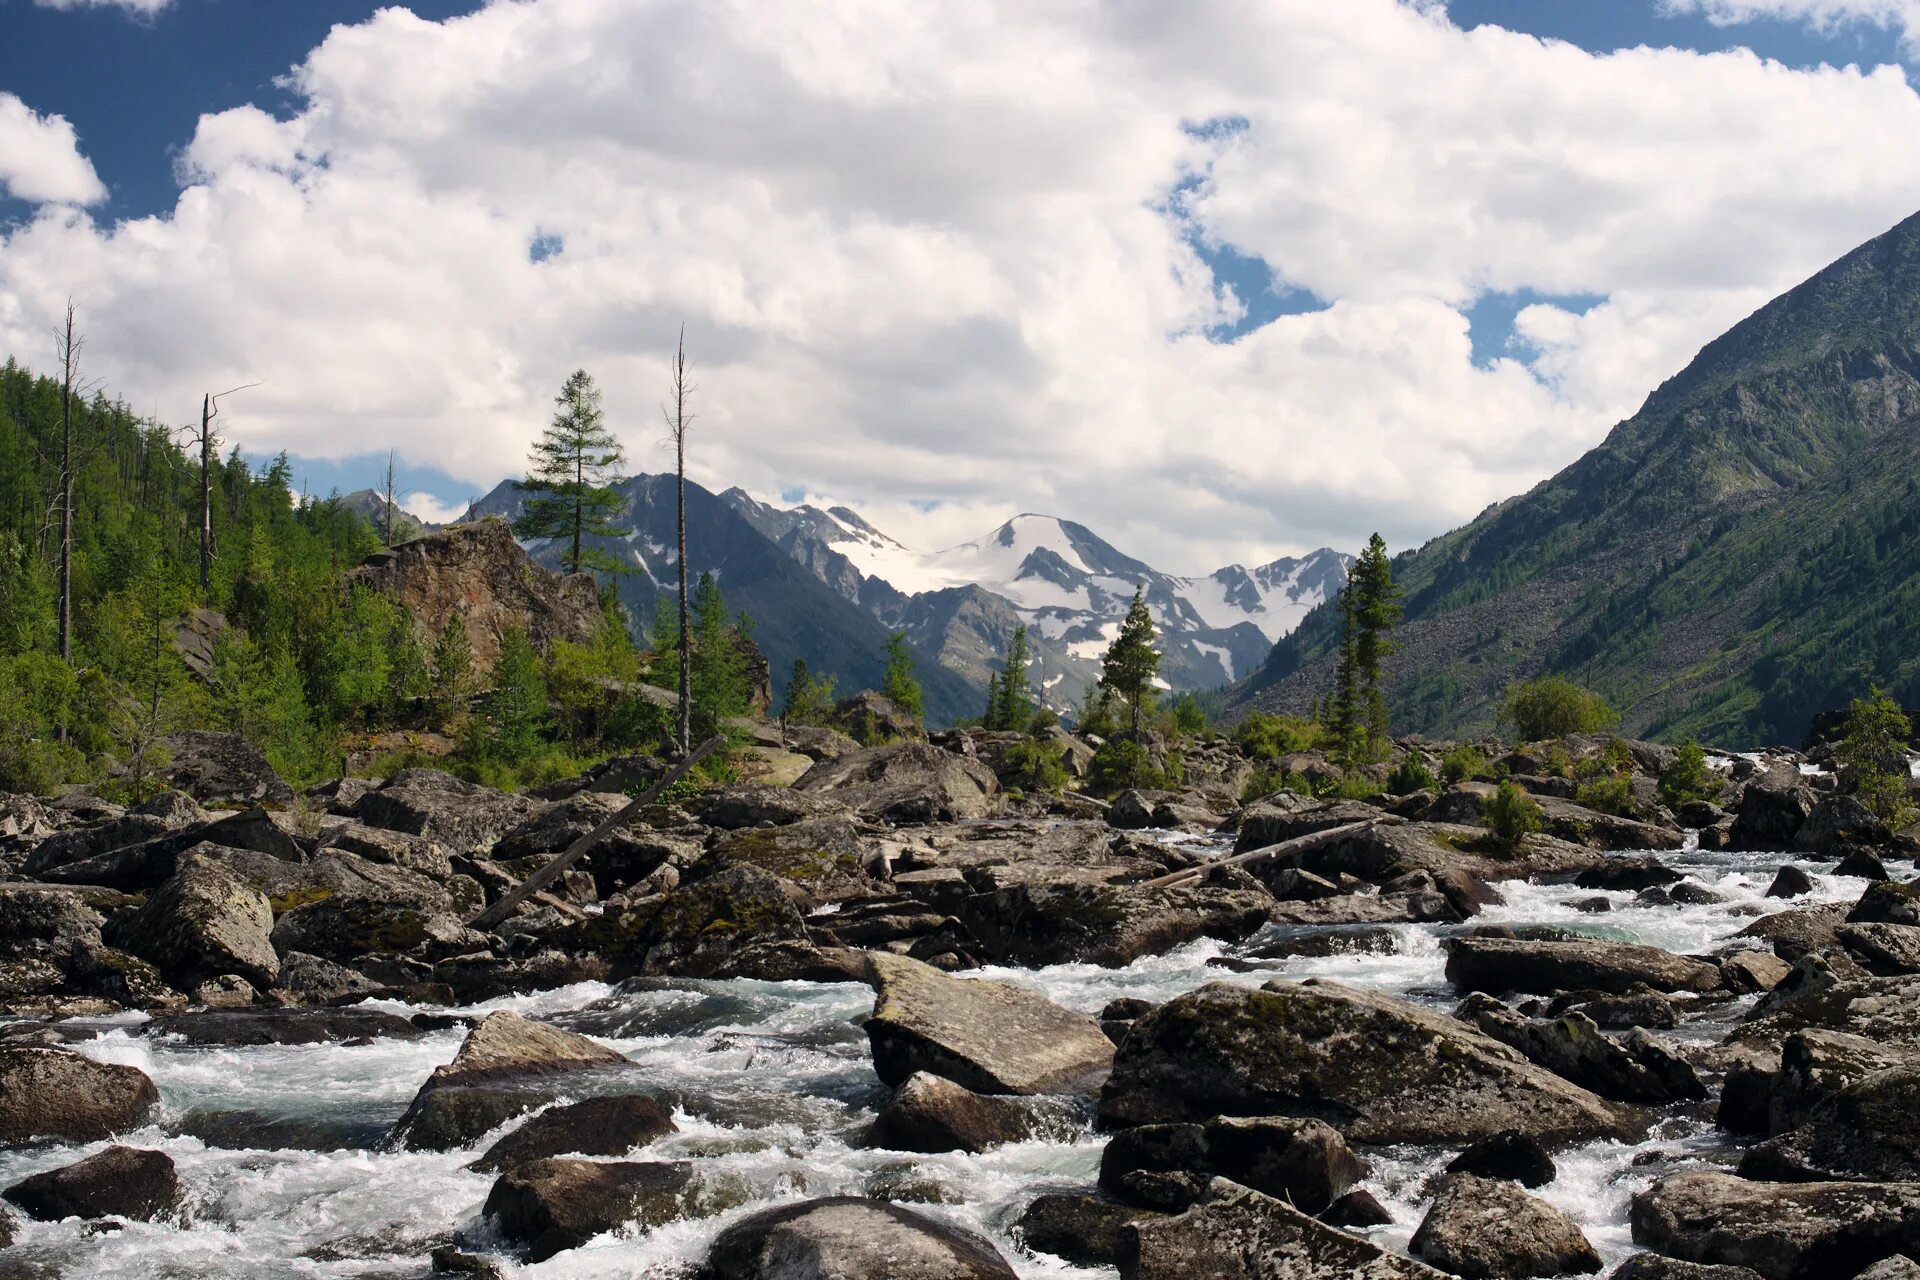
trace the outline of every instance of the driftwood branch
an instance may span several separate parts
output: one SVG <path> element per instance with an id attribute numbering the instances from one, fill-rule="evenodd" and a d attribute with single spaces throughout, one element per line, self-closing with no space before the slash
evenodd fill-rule
<path id="1" fill-rule="evenodd" d="M 1379 823 L 1377 819 L 1369 819 L 1312 833 L 1220 860 L 1197 864 L 1142 883 L 1137 888 L 1165 888 L 1200 880 L 1215 868 L 1230 866 L 1247 866 L 1269 861 L 1329 844 L 1371 828 Z"/>
<path id="2" fill-rule="evenodd" d="M 542 891 L 602 839 L 625 824 L 685 775 L 701 760 L 725 743 L 725 736 L 715 736 L 700 745 L 653 786 L 577 840 L 491 905 L 472 918 L 469 925 L 477 929 L 488 929 L 506 920 L 524 902 Z"/>

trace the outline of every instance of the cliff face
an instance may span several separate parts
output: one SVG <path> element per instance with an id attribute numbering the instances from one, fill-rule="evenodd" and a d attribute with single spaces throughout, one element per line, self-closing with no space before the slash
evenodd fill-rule
<path id="1" fill-rule="evenodd" d="M 536 649 L 544 652 L 556 639 L 582 643 L 590 639 L 601 618 L 596 584 L 589 574 L 559 574 L 535 562 L 516 542 L 505 520 L 485 519 L 444 529 L 372 556 L 349 574 L 349 582 L 367 585 L 397 600 L 412 616 L 425 644 L 430 645 L 451 616 L 460 618 L 466 625 L 476 668 L 489 671 L 499 656 L 502 639 L 514 627 L 523 628 Z"/>

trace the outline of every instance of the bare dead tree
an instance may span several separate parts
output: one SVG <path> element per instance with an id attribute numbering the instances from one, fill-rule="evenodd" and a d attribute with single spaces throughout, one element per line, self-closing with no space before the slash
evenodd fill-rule
<path id="1" fill-rule="evenodd" d="M 219 401 L 224 397 L 260 385 L 256 381 L 221 392 L 204 394 L 201 419 L 197 429 L 191 425 L 181 429 L 189 442 L 197 445 L 200 453 L 200 489 L 199 582 L 203 605 L 210 593 L 210 573 L 214 550 L 211 522 L 211 465 L 220 442 L 213 424 L 219 413 Z"/>
<path id="2" fill-rule="evenodd" d="M 78 361 L 85 339 L 75 334 L 75 306 L 69 298 L 66 309 L 64 327 L 57 335 L 57 348 L 62 369 L 62 433 L 59 472 L 58 593 L 57 612 L 59 657 L 64 661 L 71 662 L 72 619 L 71 568 L 73 545 L 73 512 L 75 477 L 75 459 L 72 409 L 79 374 Z"/>
<path id="3" fill-rule="evenodd" d="M 663 413 L 676 455 L 677 494 L 677 526 L 679 702 L 676 742 L 683 757 L 689 751 L 691 734 L 691 637 L 688 578 L 686 504 L 686 448 L 688 433 L 695 417 L 687 411 L 688 401 L 697 389 L 690 379 L 690 367 L 685 357 L 684 328 L 682 324 L 672 366 L 671 407 L 663 405 Z"/>
<path id="4" fill-rule="evenodd" d="M 390 448 L 386 472 L 384 519 L 384 539 L 386 547 L 390 549 L 394 546 L 395 480 L 395 451 Z"/>

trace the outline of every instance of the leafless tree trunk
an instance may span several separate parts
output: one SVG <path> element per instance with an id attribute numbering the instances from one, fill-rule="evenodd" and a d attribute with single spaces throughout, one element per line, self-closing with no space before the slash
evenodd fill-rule
<path id="1" fill-rule="evenodd" d="M 60 508 L 58 592 L 58 652 L 63 661 L 71 661 L 71 566 L 73 546 L 74 448 L 72 408 L 78 374 L 78 357 L 85 340 L 74 335 L 75 307 L 70 299 L 66 308 L 65 323 L 58 340 L 59 351 L 63 372 L 62 401 L 62 441 L 59 474 Z"/>
<path id="2" fill-rule="evenodd" d="M 672 408 L 666 411 L 667 423 L 676 454 L 677 496 L 677 530 L 679 694 L 677 744 L 683 757 L 689 750 L 691 735 L 691 645 L 686 526 L 686 445 L 688 431 L 694 419 L 687 411 L 687 403 L 696 388 L 689 379 L 689 366 L 685 356 L 683 324 L 672 367 Z"/>
<path id="3" fill-rule="evenodd" d="M 395 500 L 394 484 L 395 480 L 395 452 L 390 448 L 386 476 L 384 520 L 384 539 L 386 547 L 390 549 L 394 546 Z"/>
<path id="4" fill-rule="evenodd" d="M 210 573 L 214 550 L 211 522 L 211 466 L 219 441 L 212 424 L 219 412 L 219 399 L 260 384 L 252 383 L 218 393 L 203 394 L 202 416 L 197 432 L 191 426 L 181 429 L 200 449 L 200 491 L 199 582 L 203 605 L 208 602 L 210 591 Z"/>

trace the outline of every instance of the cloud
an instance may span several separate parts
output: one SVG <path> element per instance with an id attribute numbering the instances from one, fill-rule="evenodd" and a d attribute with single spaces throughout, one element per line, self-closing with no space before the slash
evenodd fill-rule
<path id="1" fill-rule="evenodd" d="M 172 0 L 34 0 L 35 6 L 60 10 L 108 8 L 118 8 L 133 16 L 150 19 L 171 6 Z"/>
<path id="2" fill-rule="evenodd" d="M 1377 527 L 1396 548 L 1438 533 L 1572 460 L 1729 323 L 1920 205 L 1920 98 L 1896 68 L 1795 70 L 1749 55 L 1634 49 L 1603 56 L 1486 27 L 1463 33 L 1436 6 L 1353 0 L 1333 5 L 988 2 L 924 8 L 839 0 L 770 7 L 755 0 L 529 0 L 434 24 L 395 7 L 331 32 L 289 79 L 301 109 L 284 120 L 247 105 L 204 117 L 180 155 L 181 197 L 169 214 L 108 225 L 53 207 L 0 240 L 0 347 L 31 359 L 65 296 L 79 300 L 96 371 L 137 401 L 196 406 L 201 390 L 260 380 L 233 432 L 243 448 L 331 458 L 395 448 L 478 488 L 518 472 L 567 372 L 592 370 L 635 470 L 667 467 L 658 410 L 672 339 L 684 320 L 700 387 L 691 469 L 702 482 L 769 493 L 797 487 L 858 507 L 904 542 L 944 546 L 1021 509 L 1059 513 L 1174 573 L 1328 544 L 1354 549 Z M 1239 307 L 1193 247 L 1192 235 L 1255 257 L 1330 305 L 1214 342 Z M 1604 297 L 1582 316 L 1541 305 L 1522 311 L 1512 356 L 1475 366 L 1464 310 L 1482 291 Z"/>
<path id="3" fill-rule="evenodd" d="M 1801 22 L 1820 32 L 1832 32 L 1848 25 L 1869 25 L 1899 33 L 1909 56 L 1920 55 L 1920 0 L 1663 0 L 1662 8 L 1673 13 L 1700 13 L 1716 25 L 1733 25 L 1763 19 Z"/>
<path id="4" fill-rule="evenodd" d="M 445 524 L 458 519 L 467 511 L 469 504 L 467 500 L 445 501 L 431 494 L 415 491 L 395 500 L 403 510 L 428 523 Z"/>
<path id="5" fill-rule="evenodd" d="M 85 205 L 104 199 L 107 193 L 89 161 L 80 153 L 74 127 L 59 115 L 40 116 L 13 93 L 0 92 L 0 190 L 16 199 L 34 203 L 59 202 Z"/>

